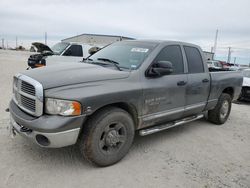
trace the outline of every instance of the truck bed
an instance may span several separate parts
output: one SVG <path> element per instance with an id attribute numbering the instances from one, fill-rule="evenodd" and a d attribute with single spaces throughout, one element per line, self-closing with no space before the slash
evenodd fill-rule
<path id="1" fill-rule="evenodd" d="M 222 70 L 220 71 L 210 72 L 211 83 L 209 99 L 207 100 L 213 100 L 218 99 L 224 88 L 232 88 L 233 100 L 236 100 L 238 97 L 241 91 L 242 81 L 243 81 L 242 77 L 242 73 L 239 71 L 232 71 L 226 70 Z M 230 85 L 228 84 L 229 82 L 230 84 Z"/>

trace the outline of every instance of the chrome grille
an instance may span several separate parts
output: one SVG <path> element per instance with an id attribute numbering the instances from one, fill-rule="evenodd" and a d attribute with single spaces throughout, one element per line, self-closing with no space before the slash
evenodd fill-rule
<path id="1" fill-rule="evenodd" d="M 29 94 L 33 96 L 35 96 L 36 92 L 35 94 L 35 87 L 32 85 L 24 81 L 22 81 L 21 84 L 21 91 L 22 91 Z"/>
<path id="2" fill-rule="evenodd" d="M 35 100 L 24 96 L 22 95 L 20 95 L 21 104 L 26 108 L 32 111 L 33 112 L 37 111 L 36 110 L 36 107 Z"/>
<path id="3" fill-rule="evenodd" d="M 14 77 L 13 84 L 13 99 L 16 104 L 23 110 L 30 114 L 35 116 L 39 116 L 42 115 L 43 111 L 43 88 L 41 84 L 35 80 L 27 76 L 20 74 L 19 74 Z"/>

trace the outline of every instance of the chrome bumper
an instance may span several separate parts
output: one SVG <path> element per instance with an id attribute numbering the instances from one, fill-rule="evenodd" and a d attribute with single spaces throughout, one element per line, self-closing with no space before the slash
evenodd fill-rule
<path id="1" fill-rule="evenodd" d="M 35 143 L 42 147 L 51 148 L 58 148 L 67 146 L 72 145 L 74 145 L 77 141 L 80 130 L 80 128 L 77 128 L 65 131 L 54 133 L 45 133 L 36 131 L 29 129 L 26 128 L 21 125 L 17 124 L 13 118 L 11 116 L 10 119 L 10 129 L 12 134 L 14 135 L 17 133 L 24 137 L 25 137 L 31 140 Z"/>

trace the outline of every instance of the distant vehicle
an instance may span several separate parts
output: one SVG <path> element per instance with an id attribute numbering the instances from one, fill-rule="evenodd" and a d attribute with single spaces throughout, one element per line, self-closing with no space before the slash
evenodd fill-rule
<path id="1" fill-rule="evenodd" d="M 211 61 L 207 61 L 207 65 L 209 69 L 223 69 L 223 65 L 219 62 L 221 61 L 212 60 Z"/>
<path id="2" fill-rule="evenodd" d="M 244 69 L 243 71 L 242 69 L 243 77 L 243 81 L 241 93 L 239 97 L 239 100 L 243 100 L 250 101 L 250 69 Z"/>
<path id="3" fill-rule="evenodd" d="M 243 79 L 240 71 L 227 71 L 209 72 L 205 59 L 200 47 L 189 43 L 166 41 L 133 40 L 117 42 L 110 45 L 97 52 L 81 63 L 75 63 L 58 66 L 52 66 L 24 72 L 15 76 L 13 82 L 13 95 L 9 108 L 11 115 L 11 129 L 13 134 L 17 133 L 33 141 L 41 147 L 56 148 L 77 144 L 82 155 L 94 164 L 101 166 L 111 165 L 121 160 L 126 155 L 133 142 L 136 129 L 142 137 L 147 135 L 202 118 L 208 111 L 208 120 L 219 125 L 224 124 L 230 115 L 231 107 L 231 101 L 237 99 L 240 93 Z"/>
<path id="4" fill-rule="evenodd" d="M 28 58 L 28 63 L 29 67 L 34 68 L 51 65 L 56 65 L 59 63 L 73 63 L 81 61 L 85 58 L 94 53 L 103 47 L 114 42 L 125 40 L 135 40 L 132 38 L 121 36 L 110 35 L 90 34 L 82 34 L 64 39 L 60 42 L 50 48 L 46 45 L 38 42 L 32 44 L 30 51 L 36 52 L 40 52 L 39 54 L 31 55 L 29 59 Z"/>
<path id="5" fill-rule="evenodd" d="M 90 55 L 89 50 L 90 49 L 94 47 L 98 49 L 102 47 L 103 46 L 98 46 L 87 44 L 74 43 L 64 42 L 60 42 L 51 47 L 51 48 L 46 45 L 45 44 L 36 42 L 37 43 L 32 43 L 33 48 L 31 49 L 35 50 L 41 53 L 37 54 L 31 55 L 28 60 L 28 66 L 32 68 L 35 68 L 47 65 L 53 65 L 57 63 L 73 62 L 77 62 L 82 60 L 82 59 L 87 57 Z"/>

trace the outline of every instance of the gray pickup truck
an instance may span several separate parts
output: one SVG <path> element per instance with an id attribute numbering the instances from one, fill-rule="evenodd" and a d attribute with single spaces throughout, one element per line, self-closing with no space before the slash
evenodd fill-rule
<path id="1" fill-rule="evenodd" d="M 216 124 L 222 124 L 226 122 L 230 113 L 232 100 L 237 99 L 241 90 L 242 76 L 240 72 L 234 71 L 227 71 L 209 72 L 200 47 L 189 43 L 166 41 L 155 41 L 138 40 L 134 41 L 124 41 L 115 43 L 104 48 L 82 62 L 69 65 L 53 66 L 30 70 L 14 76 L 13 87 L 13 97 L 10 103 L 11 123 L 13 134 L 18 133 L 32 140 L 41 147 L 56 148 L 77 144 L 83 156 L 91 162 L 99 166 L 106 166 L 114 164 L 123 158 L 129 150 L 133 141 L 136 129 L 143 136 L 202 118 L 206 115 L 208 120 Z"/>

